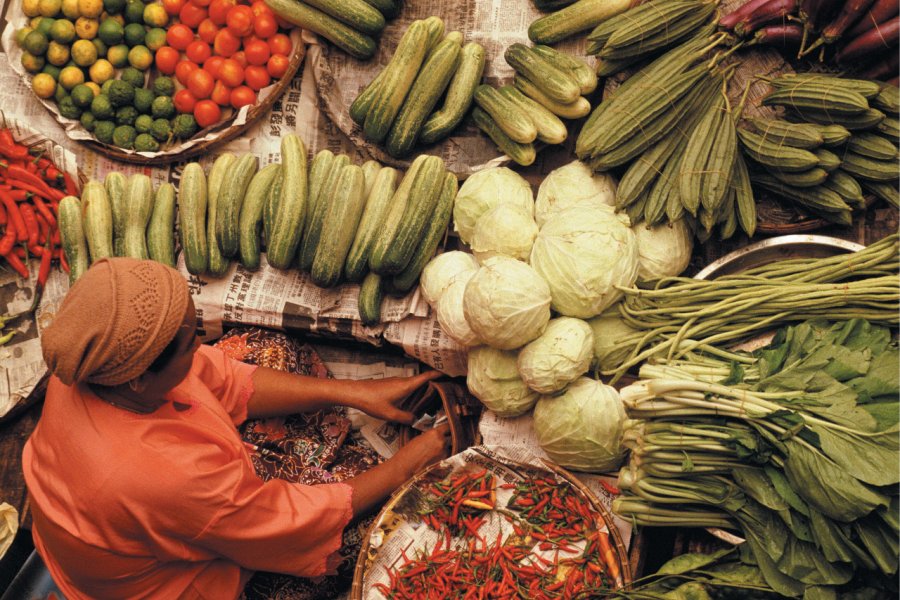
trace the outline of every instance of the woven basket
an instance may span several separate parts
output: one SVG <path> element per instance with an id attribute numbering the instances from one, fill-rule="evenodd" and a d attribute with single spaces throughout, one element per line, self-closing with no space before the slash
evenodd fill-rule
<path id="1" fill-rule="evenodd" d="M 609 533 L 610 541 L 619 567 L 623 588 L 629 588 L 633 580 L 632 572 L 627 549 L 609 512 L 600 502 L 594 493 L 570 472 L 548 461 L 543 461 L 546 469 L 571 485 L 584 499 L 588 500 L 593 508 L 600 516 L 602 521 L 597 523 L 597 529 L 605 526 Z M 428 477 L 434 471 L 441 468 L 442 463 L 435 463 L 420 472 L 395 491 L 373 521 L 366 534 L 357 559 L 349 600 L 364 600 L 365 578 L 366 572 L 371 562 L 370 555 L 370 542 L 372 534 L 384 521 L 387 515 L 393 511 L 403 499 L 407 493 Z M 489 461 L 514 467 L 526 471 L 534 471 L 536 467 L 507 460 L 501 462 L 482 456 Z"/>

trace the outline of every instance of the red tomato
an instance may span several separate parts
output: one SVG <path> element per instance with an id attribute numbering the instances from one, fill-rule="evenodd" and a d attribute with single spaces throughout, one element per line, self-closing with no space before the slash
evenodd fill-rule
<path id="1" fill-rule="evenodd" d="M 188 79 L 191 73 L 199 68 L 196 64 L 188 60 L 181 60 L 177 65 L 175 70 L 176 78 L 183 86 L 187 86 Z"/>
<path id="2" fill-rule="evenodd" d="M 163 46 L 156 51 L 155 58 L 156 65 L 160 72 L 166 75 L 171 75 L 175 72 L 176 66 L 180 57 L 179 52 L 175 49 L 169 46 Z"/>
<path id="3" fill-rule="evenodd" d="M 244 72 L 246 84 L 253 90 L 258 91 L 270 84 L 271 79 L 265 67 L 253 65 L 247 67 Z"/>
<path id="4" fill-rule="evenodd" d="M 268 60 L 270 56 L 270 50 L 268 44 L 260 40 L 251 40 L 244 43 L 244 52 L 249 64 L 254 65 L 264 65 Z"/>
<path id="5" fill-rule="evenodd" d="M 184 4 L 186 0 L 162 0 L 162 4 L 165 10 L 168 15 L 173 16 L 178 15 Z"/>
<path id="6" fill-rule="evenodd" d="M 200 7 L 208 7 L 211 1 L 212 0 L 190 0 L 192 3 Z"/>
<path id="7" fill-rule="evenodd" d="M 219 26 L 225 25 L 228 11 L 234 6 L 236 5 L 236 0 L 213 0 L 209 6 L 209 17 L 213 23 Z"/>
<path id="8" fill-rule="evenodd" d="M 234 108 L 238 109 L 246 105 L 251 105 L 255 103 L 256 99 L 256 94 L 252 89 L 246 86 L 239 86 L 232 90 L 231 95 L 231 104 Z"/>
<path id="9" fill-rule="evenodd" d="M 244 77 L 243 67 L 235 60 L 230 58 L 223 61 L 219 69 L 217 77 L 225 85 L 232 88 L 237 86 L 243 83 Z"/>
<path id="10" fill-rule="evenodd" d="M 196 103 L 193 111 L 195 119 L 201 128 L 205 128 L 218 122 L 221 117 L 221 109 L 216 103 L 211 100 L 201 100 Z"/>
<path id="11" fill-rule="evenodd" d="M 220 81 L 216 81 L 214 88 L 211 95 L 211 100 L 221 106 L 229 106 L 232 89 L 226 86 Z"/>
<path id="12" fill-rule="evenodd" d="M 211 56 L 212 52 L 209 45 L 203 41 L 199 40 L 196 40 L 189 44 L 185 52 L 188 59 L 198 64 L 202 64 Z"/>
<path id="13" fill-rule="evenodd" d="M 265 14 L 269 15 L 273 15 L 273 12 L 269 6 L 262 0 L 254 0 L 251 4 L 251 8 L 255 16 L 259 16 Z"/>
<path id="14" fill-rule="evenodd" d="M 203 20 L 207 18 L 207 9 L 192 3 L 186 3 L 179 14 L 179 19 L 181 22 L 189 27 L 194 28 L 198 27 Z"/>
<path id="15" fill-rule="evenodd" d="M 226 28 L 224 28 L 219 30 L 216 34 L 213 46 L 216 54 L 222 56 L 227 57 L 231 56 L 238 51 L 241 45 L 241 40 Z"/>
<path id="16" fill-rule="evenodd" d="M 198 25 L 197 33 L 200 39 L 208 44 L 213 44 L 215 39 L 216 34 L 219 30 L 219 28 L 209 17 Z"/>
<path id="17" fill-rule="evenodd" d="M 212 56 L 206 60 L 203 65 L 203 69 L 210 73 L 213 77 L 218 78 L 218 73 L 222 63 L 225 59 L 220 56 Z"/>
<path id="18" fill-rule="evenodd" d="M 253 23 L 254 15 L 252 10 L 249 6 L 243 5 L 237 5 L 230 9 L 226 17 L 226 23 L 229 30 L 237 36 L 242 37 L 249 35 L 253 32 Z"/>
<path id="19" fill-rule="evenodd" d="M 191 92 L 187 89 L 182 89 L 177 91 L 176 91 L 172 98 L 176 110 L 180 113 L 187 113 L 189 114 L 193 112 L 197 100 Z"/>
<path id="20" fill-rule="evenodd" d="M 245 53 L 242 49 L 241 51 L 235 53 L 230 57 L 239 63 L 242 68 L 246 67 L 248 64 Z"/>
<path id="21" fill-rule="evenodd" d="M 194 96 L 199 99 L 204 99 L 209 97 L 213 90 L 215 83 L 214 77 L 208 72 L 202 69 L 197 69 L 188 75 L 187 87 Z"/>
<path id="22" fill-rule="evenodd" d="M 177 50 L 185 50 L 189 44 L 194 40 L 194 32 L 187 25 L 179 23 L 169 27 L 166 33 L 166 38 L 168 45 Z"/>
<path id="23" fill-rule="evenodd" d="M 288 56 L 291 54 L 292 44 L 291 40 L 286 34 L 279 33 L 272 36 L 269 40 L 270 49 L 272 54 L 281 54 Z"/>
<path id="24" fill-rule="evenodd" d="M 288 58 L 280 54 L 273 54 L 268 61 L 266 66 L 268 74 L 273 78 L 278 79 L 284 76 L 288 69 L 289 63 Z"/>
<path id="25" fill-rule="evenodd" d="M 265 39 L 277 34 L 278 26 L 276 20 L 271 14 L 263 14 L 257 16 L 254 21 L 254 34 L 259 37 Z"/>

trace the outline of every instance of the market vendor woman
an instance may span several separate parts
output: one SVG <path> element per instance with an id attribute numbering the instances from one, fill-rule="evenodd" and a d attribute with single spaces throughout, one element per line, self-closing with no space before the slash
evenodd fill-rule
<path id="1" fill-rule="evenodd" d="M 351 520 L 378 505 L 418 469 L 446 455 L 446 430 L 436 429 L 415 439 L 391 459 L 345 482 L 311 486 L 258 478 L 236 426 L 249 418 L 307 412 L 340 405 L 354 407 L 378 418 L 409 423 L 413 416 L 394 406 L 437 373 L 367 382 L 318 379 L 248 365 L 226 357 L 220 350 L 199 344 L 195 329 L 195 310 L 185 281 L 177 271 L 152 261 L 117 258 L 97 261 L 72 287 L 42 339 L 44 358 L 52 374 L 41 419 L 23 452 L 24 473 L 32 501 L 35 545 L 57 583 L 68 598 L 238 598 L 254 570 L 315 578 L 333 571 L 344 528 Z"/>

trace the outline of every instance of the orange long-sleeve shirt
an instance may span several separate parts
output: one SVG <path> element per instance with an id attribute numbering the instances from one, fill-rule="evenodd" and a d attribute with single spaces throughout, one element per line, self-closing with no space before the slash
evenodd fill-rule
<path id="1" fill-rule="evenodd" d="M 196 352 L 189 376 L 165 396 L 170 402 L 151 414 L 140 415 L 117 408 L 101 400 L 84 385 L 67 386 L 51 378 L 41 419 L 23 451 L 23 468 L 33 507 L 35 545 L 60 589 L 71 600 L 86 598 L 208 598 L 217 600 L 238 597 L 254 569 L 308 577 L 322 575 L 341 543 L 341 533 L 352 516 L 350 487 L 343 484 L 307 486 L 276 480 L 263 482 L 257 476 L 235 426 L 247 418 L 247 401 L 253 390 L 251 376 L 255 367 L 229 359 L 219 350 L 204 345 Z"/>

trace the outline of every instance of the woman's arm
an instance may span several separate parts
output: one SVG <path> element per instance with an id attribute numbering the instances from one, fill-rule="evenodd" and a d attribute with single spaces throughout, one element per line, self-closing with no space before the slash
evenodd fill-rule
<path id="1" fill-rule="evenodd" d="M 395 405 L 428 381 L 442 375 L 436 371 L 428 371 L 413 377 L 356 381 L 318 378 L 287 373 L 259 366 L 252 375 L 254 391 L 248 402 L 248 416 L 253 419 L 315 411 L 335 406 L 345 406 L 355 408 L 381 419 L 410 424 L 414 418 L 412 414 L 398 409 Z"/>

